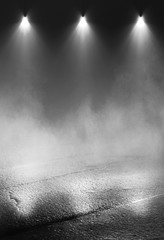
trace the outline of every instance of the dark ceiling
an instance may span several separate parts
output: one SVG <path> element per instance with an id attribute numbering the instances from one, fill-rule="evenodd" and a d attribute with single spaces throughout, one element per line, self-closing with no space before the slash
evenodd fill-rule
<path id="1" fill-rule="evenodd" d="M 111 29 L 120 28 L 135 21 L 137 15 L 141 15 L 144 14 L 148 22 L 149 22 L 160 27 L 164 25 L 164 16 L 163 12 L 164 10 L 162 0 L 158 0 L 154 1 L 149 0 L 23 0 L 1 0 L 0 5 L 0 24 L 1 28 L 12 25 L 14 23 L 20 22 L 19 21 L 21 14 L 29 15 L 32 22 L 52 31 L 52 26 L 55 31 L 65 28 L 70 27 L 68 26 L 77 22 L 80 15 L 86 15 L 89 22 L 101 28 L 107 29 Z"/>

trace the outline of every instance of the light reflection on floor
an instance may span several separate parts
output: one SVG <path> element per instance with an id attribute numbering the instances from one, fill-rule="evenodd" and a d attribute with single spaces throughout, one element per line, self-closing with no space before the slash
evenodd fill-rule
<path id="1" fill-rule="evenodd" d="M 105 169 L 99 169 L 68 175 L 55 179 L 55 178 L 34 182 L 30 184 L 26 184 L 15 187 L 10 192 L 11 203 L 16 207 L 15 209 L 22 217 L 35 218 L 39 218 L 40 220 L 48 215 L 52 215 L 53 220 L 54 219 L 62 218 L 63 214 L 66 216 L 70 216 L 72 214 L 81 214 L 94 211 L 105 208 L 106 209 L 114 208 L 118 206 L 128 205 L 132 203 L 131 208 L 134 213 L 141 215 L 149 211 L 150 201 L 143 200 L 141 199 L 146 199 L 156 194 L 156 180 L 158 172 L 154 173 L 154 177 L 152 172 L 142 168 L 134 171 L 121 171 L 116 173 L 107 168 Z M 28 173 L 34 175 L 34 172 Z"/>

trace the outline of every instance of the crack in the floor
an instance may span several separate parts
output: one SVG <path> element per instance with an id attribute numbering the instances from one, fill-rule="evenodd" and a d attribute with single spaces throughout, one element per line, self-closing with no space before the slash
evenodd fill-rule
<path id="1" fill-rule="evenodd" d="M 16 197 L 14 195 L 12 192 L 12 191 L 7 192 L 9 193 L 9 197 L 10 201 L 12 201 L 16 207 L 19 212 L 20 210 L 20 206 L 19 206 L 21 201 Z"/>

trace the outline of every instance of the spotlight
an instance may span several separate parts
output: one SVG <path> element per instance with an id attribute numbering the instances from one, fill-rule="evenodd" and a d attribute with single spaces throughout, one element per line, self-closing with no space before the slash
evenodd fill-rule
<path id="1" fill-rule="evenodd" d="M 30 24 L 28 20 L 28 19 L 29 18 L 24 16 L 22 19 L 20 26 L 20 28 L 24 31 L 28 31 L 30 27 Z"/>
<path id="2" fill-rule="evenodd" d="M 88 25 L 86 20 L 85 16 L 82 16 L 80 19 L 78 26 L 80 29 L 86 29 Z"/>
<path id="3" fill-rule="evenodd" d="M 145 22 L 143 16 L 139 16 L 137 21 L 136 25 L 138 29 L 143 29 L 145 26 Z"/>
<path id="4" fill-rule="evenodd" d="M 145 21 L 143 16 L 138 16 L 136 20 L 136 22 L 133 29 L 132 34 L 133 38 L 135 43 L 138 48 L 137 50 L 145 50 L 146 46 L 145 48 L 145 43 L 147 43 L 147 45 L 150 39 L 150 33 L 149 28 Z"/>

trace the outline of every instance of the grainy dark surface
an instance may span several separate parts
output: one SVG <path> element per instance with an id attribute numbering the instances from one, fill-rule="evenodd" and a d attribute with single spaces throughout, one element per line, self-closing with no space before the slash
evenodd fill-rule
<path id="1" fill-rule="evenodd" d="M 5 240 L 16 239 L 114 239 L 164 239 L 164 177 L 161 163 L 153 164 L 149 164 L 149 160 L 139 159 L 135 158 L 113 163 L 96 168 L 92 168 L 78 173 L 70 174 L 58 177 L 51 177 L 46 179 L 42 176 L 40 180 L 34 181 L 26 180 L 22 178 L 22 184 L 15 179 L 15 183 L 10 187 L 7 183 L 10 179 L 6 179 L 6 188 L 1 186 L 0 203 L 0 229 L 1 239 Z"/>

